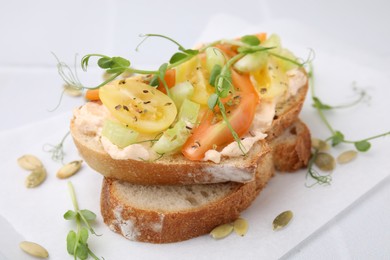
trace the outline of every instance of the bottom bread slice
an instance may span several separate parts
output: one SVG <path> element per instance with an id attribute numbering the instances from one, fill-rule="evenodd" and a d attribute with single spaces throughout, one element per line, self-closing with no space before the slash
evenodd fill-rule
<path id="1" fill-rule="evenodd" d="M 275 169 L 287 171 L 294 171 L 306 165 L 310 156 L 310 133 L 305 124 L 298 120 L 281 135 L 269 143 L 271 151 L 260 157 L 254 181 L 243 184 L 233 182 L 214 184 L 172 185 L 139 185 L 104 177 L 101 198 L 101 210 L 104 221 L 110 229 L 131 240 L 155 243 L 165 243 L 181 241 L 209 233 L 215 227 L 222 224 L 231 222 L 239 217 L 240 213 L 250 205 L 274 174 Z"/>
<path id="2" fill-rule="evenodd" d="M 155 243 L 165 243 L 182 241 L 208 233 L 217 225 L 230 222 L 238 218 L 241 212 L 249 206 L 274 173 L 274 169 L 271 152 L 261 159 L 256 178 L 256 180 L 245 184 L 233 183 L 182 185 L 159 186 L 155 185 L 138 185 L 112 179 L 105 177 L 103 181 L 101 200 L 101 209 L 104 222 L 114 231 L 131 240 Z"/>
<path id="3" fill-rule="evenodd" d="M 284 172 L 294 172 L 303 167 L 307 165 L 311 155 L 311 138 L 310 131 L 306 125 L 298 119 L 295 123 L 290 126 L 280 135 L 269 143 L 272 152 L 273 158 L 273 162 L 275 166 L 276 170 Z"/>

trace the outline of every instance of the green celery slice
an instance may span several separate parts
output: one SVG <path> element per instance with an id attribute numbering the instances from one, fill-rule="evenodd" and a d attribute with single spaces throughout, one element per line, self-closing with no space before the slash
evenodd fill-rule
<path id="1" fill-rule="evenodd" d="M 179 116 L 178 120 L 173 127 L 166 130 L 160 138 L 153 146 L 152 148 L 156 153 L 163 154 L 176 151 L 180 149 L 189 137 L 191 133 L 191 129 L 195 123 L 196 123 L 200 108 L 200 105 L 185 98 L 179 112 Z"/>
<path id="2" fill-rule="evenodd" d="M 136 141 L 139 134 L 139 133 L 127 127 L 119 122 L 107 119 L 103 124 L 102 135 L 103 136 L 105 137 L 120 148 L 123 148 L 132 144 Z"/>
<path id="3" fill-rule="evenodd" d="M 192 96 L 194 92 L 194 88 L 190 82 L 183 82 L 176 85 L 170 89 L 171 96 L 177 108 L 180 109 L 184 100 L 191 97 Z"/>

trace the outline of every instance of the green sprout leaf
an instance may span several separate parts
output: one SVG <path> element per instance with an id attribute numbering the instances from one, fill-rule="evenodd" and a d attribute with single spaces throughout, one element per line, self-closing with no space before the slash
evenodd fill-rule
<path id="1" fill-rule="evenodd" d="M 89 236 L 88 229 L 87 229 L 83 227 L 80 231 L 80 241 L 82 244 L 86 244 Z"/>
<path id="2" fill-rule="evenodd" d="M 216 81 L 221 72 L 222 68 L 219 64 L 216 64 L 212 69 L 211 73 L 210 74 L 209 83 L 211 86 L 215 86 L 216 85 Z"/>
<path id="3" fill-rule="evenodd" d="M 256 46 L 260 44 L 260 40 L 254 35 L 245 35 L 247 36 L 243 36 L 241 39 L 242 42 L 252 46 Z"/>
<path id="4" fill-rule="evenodd" d="M 191 56 L 195 56 L 195 55 L 199 54 L 199 50 L 190 49 L 186 49 L 181 51 L 183 51 L 183 52 Z"/>
<path id="5" fill-rule="evenodd" d="M 158 70 L 158 76 L 162 81 L 164 78 L 168 67 L 168 63 L 165 63 L 161 65 Z"/>
<path id="6" fill-rule="evenodd" d="M 75 211 L 69 210 L 64 214 L 64 218 L 69 220 L 74 219 L 76 223 L 77 227 L 77 232 L 71 230 L 68 234 L 66 239 L 67 243 L 67 250 L 69 254 L 75 256 L 75 259 L 79 258 L 80 260 L 87 259 L 89 255 L 96 260 L 100 259 L 95 256 L 88 246 L 87 241 L 89 237 L 89 232 L 96 235 L 96 234 L 89 224 L 88 221 L 94 220 L 96 218 L 96 214 L 89 210 L 79 210 L 79 208 L 73 186 L 71 182 L 68 182 L 68 186 L 74 208 Z"/>
<path id="7" fill-rule="evenodd" d="M 87 244 L 84 243 L 80 243 L 77 248 L 76 250 L 76 254 L 79 259 L 84 260 L 88 258 L 89 252 L 88 253 L 88 248 Z"/>
<path id="8" fill-rule="evenodd" d="M 67 236 L 67 250 L 70 255 L 74 255 L 74 250 L 76 243 L 76 233 L 72 230 L 70 231 L 69 232 Z"/>
<path id="9" fill-rule="evenodd" d="M 155 87 L 159 85 L 159 77 L 156 75 L 154 75 L 151 80 L 150 79 L 149 85 Z"/>
<path id="10" fill-rule="evenodd" d="M 173 64 L 181 61 L 187 58 L 188 56 L 188 54 L 180 52 L 178 52 L 174 54 L 173 55 L 169 61 L 170 64 Z"/>
<path id="11" fill-rule="evenodd" d="M 365 152 L 369 150 L 371 146 L 371 143 L 365 140 L 360 141 L 354 143 L 354 144 L 357 150 L 361 152 Z"/>
<path id="12" fill-rule="evenodd" d="M 68 220 L 72 220 L 76 218 L 77 214 L 77 213 L 71 210 L 68 210 L 64 215 L 64 217 L 63 215 L 64 219 Z"/>
<path id="13" fill-rule="evenodd" d="M 329 110 L 333 108 L 332 106 L 322 103 L 318 97 L 314 97 L 312 98 L 314 102 L 314 104 L 312 106 L 318 109 L 325 110 Z"/>
<path id="14" fill-rule="evenodd" d="M 98 66 L 103 69 L 107 69 L 112 67 L 113 63 L 113 60 L 111 58 L 107 57 L 103 57 L 98 60 Z"/>
<path id="15" fill-rule="evenodd" d="M 86 220 L 91 221 L 95 220 L 96 218 L 96 214 L 89 210 L 85 209 L 81 210 L 80 209 L 80 213 Z"/>
<path id="16" fill-rule="evenodd" d="M 112 61 L 113 63 L 112 67 L 121 67 L 125 68 L 129 67 L 131 63 L 130 62 L 130 61 L 124 58 L 120 57 L 112 57 Z"/>
<path id="17" fill-rule="evenodd" d="M 335 146 L 343 142 L 344 140 L 344 135 L 339 131 L 335 131 L 335 132 L 331 139 L 332 141 L 332 146 Z"/>

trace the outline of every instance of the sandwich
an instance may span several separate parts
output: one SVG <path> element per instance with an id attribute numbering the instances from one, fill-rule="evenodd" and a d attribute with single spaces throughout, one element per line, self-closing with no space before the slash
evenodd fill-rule
<path id="1" fill-rule="evenodd" d="M 150 76 L 139 76 L 113 81 L 99 89 L 99 101 L 88 103 L 75 111 L 70 128 L 75 143 L 82 156 L 92 169 L 108 177 L 139 184 L 155 184 L 160 185 L 177 184 L 212 183 L 231 181 L 244 183 L 254 180 L 258 161 L 268 151 L 263 145 L 279 135 L 297 119 L 305 98 L 308 87 L 307 75 L 291 52 L 281 47 L 279 36 L 273 35 L 267 38 L 264 34 L 260 34 L 259 47 L 268 50 L 248 54 L 229 67 L 229 73 L 218 78 L 223 88 L 227 85 L 225 97 L 220 97 L 219 101 L 223 104 L 224 114 L 219 106 L 209 106 L 210 100 L 218 89 L 210 84 L 210 75 L 214 67 L 221 66 L 212 62 L 224 65 L 238 55 L 238 46 L 228 43 L 210 47 L 200 54 L 172 69 L 165 74 L 174 74 L 173 80 L 169 80 L 171 98 L 162 92 L 166 89 L 150 87 Z"/>
<path id="2" fill-rule="evenodd" d="M 74 111 L 70 127 L 73 139 L 81 155 L 90 167 L 104 176 L 101 197 L 101 210 L 105 222 L 111 229 L 129 239 L 155 243 L 166 243 L 184 240 L 207 233 L 215 226 L 232 221 L 239 216 L 240 212 L 249 206 L 277 170 L 292 172 L 306 165 L 310 156 L 310 131 L 298 118 L 308 89 L 307 75 L 301 63 L 290 51 L 282 47 L 279 37 L 262 33 L 231 40 L 224 40 L 205 45 L 196 50 L 184 50 L 184 54 L 173 56 L 170 63 L 157 78 L 152 75 L 139 75 L 111 81 L 99 88 L 97 98 Z"/>

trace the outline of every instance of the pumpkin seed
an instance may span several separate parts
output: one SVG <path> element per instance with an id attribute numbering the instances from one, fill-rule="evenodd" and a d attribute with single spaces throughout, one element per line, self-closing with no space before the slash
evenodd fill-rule
<path id="1" fill-rule="evenodd" d="M 81 167 L 83 161 L 81 160 L 77 160 L 69 163 L 60 168 L 56 175 L 58 178 L 63 179 L 68 178 L 72 176 L 78 172 Z"/>
<path id="2" fill-rule="evenodd" d="M 288 223 L 289 225 L 290 220 L 292 219 L 293 215 L 292 211 L 288 210 L 281 213 L 274 219 L 273 224 L 273 230 L 278 230 L 284 228 Z"/>
<path id="3" fill-rule="evenodd" d="M 312 148 L 317 149 L 321 151 L 326 151 L 330 149 L 330 145 L 326 142 L 322 140 L 316 138 L 312 138 L 311 140 Z"/>
<path id="4" fill-rule="evenodd" d="M 351 161 L 356 158 L 358 153 L 357 152 L 353 150 L 349 150 L 342 153 L 337 157 L 337 162 L 341 164 L 347 163 Z"/>
<path id="5" fill-rule="evenodd" d="M 40 258 L 46 258 L 49 256 L 48 252 L 45 248 L 38 244 L 33 242 L 25 241 L 23 241 L 19 243 L 19 247 L 25 252 L 30 255 Z"/>
<path id="6" fill-rule="evenodd" d="M 242 218 L 238 218 L 238 219 L 234 221 L 233 226 L 235 233 L 241 236 L 244 236 L 247 232 L 249 226 L 248 222 L 244 219 Z"/>
<path id="7" fill-rule="evenodd" d="M 79 89 L 75 87 L 65 84 L 64 86 L 63 84 L 64 91 L 67 95 L 77 97 L 82 95 L 82 90 L 81 88 Z"/>
<path id="8" fill-rule="evenodd" d="M 45 168 L 41 167 L 43 168 L 38 168 L 33 171 L 26 179 L 25 184 L 27 188 L 33 188 L 39 186 L 46 178 L 47 173 L 46 172 Z"/>
<path id="9" fill-rule="evenodd" d="M 336 165 L 335 162 L 336 164 L 334 157 L 327 153 L 321 152 L 319 153 L 318 153 L 316 158 L 314 162 L 319 169 L 323 171 L 330 171 L 334 169 Z"/>
<path id="10" fill-rule="evenodd" d="M 230 234 L 233 230 L 233 225 L 229 224 L 223 224 L 216 227 L 212 230 L 210 234 L 215 239 L 220 239 L 224 238 Z"/>
<path id="11" fill-rule="evenodd" d="M 28 155 L 24 155 L 17 159 L 17 162 L 19 166 L 26 170 L 28 170 L 32 171 L 38 168 L 42 168 L 43 166 L 42 162 L 35 156 L 34 155 L 26 154 Z"/>

